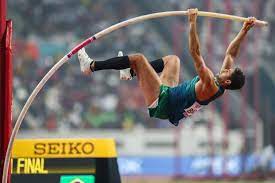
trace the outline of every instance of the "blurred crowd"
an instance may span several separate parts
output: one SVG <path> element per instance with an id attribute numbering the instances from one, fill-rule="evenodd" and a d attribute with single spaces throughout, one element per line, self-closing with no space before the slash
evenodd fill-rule
<path id="1" fill-rule="evenodd" d="M 174 0 L 149 2 L 145 0 L 138 1 L 128 0 L 82 0 L 78 1 L 70 0 L 61 0 L 57 1 L 51 0 L 8 0 L 9 16 L 14 21 L 14 46 L 13 55 L 14 76 L 13 119 L 17 118 L 19 113 L 33 89 L 54 64 L 76 45 L 85 39 L 115 23 L 143 14 L 160 11 L 177 10 L 185 10 L 190 7 L 196 7 L 202 10 L 246 16 L 254 15 L 270 22 L 270 26 L 264 30 L 257 29 L 254 33 L 258 35 L 250 34 L 248 43 L 244 53 L 239 56 L 245 60 L 239 63 L 249 68 L 252 74 L 254 69 L 249 62 L 258 63 L 263 58 L 266 65 L 273 65 L 275 39 L 272 33 L 275 27 L 275 1 L 271 0 L 259 1 L 259 5 L 233 0 L 229 8 L 224 1 L 215 0 L 211 1 L 184 1 Z M 25 129 L 47 129 L 51 131 L 64 131 L 74 129 L 97 128 L 115 128 L 130 129 L 138 125 L 149 128 L 173 127 L 168 122 L 149 118 L 146 106 L 136 81 L 119 81 L 119 71 L 106 71 L 98 72 L 89 77 L 83 76 L 80 71 L 77 59 L 74 57 L 58 71 L 46 85 L 31 107 L 22 126 Z M 116 56 L 120 49 L 126 54 L 137 52 L 141 52 L 151 60 L 170 54 L 177 53 L 182 58 L 187 58 L 187 19 L 179 17 L 167 20 L 147 22 L 128 27 L 115 32 L 98 41 L 93 45 L 85 48 L 89 55 L 96 60 L 102 60 Z M 221 21 L 207 21 L 199 19 L 199 30 L 203 52 L 210 52 L 211 44 L 213 48 L 211 57 L 206 53 L 205 57 L 213 61 L 210 66 L 216 71 L 220 65 L 216 64 L 222 59 L 225 48 L 224 42 L 230 41 L 240 28 L 241 24 Z M 263 71 L 268 75 L 273 74 L 268 69 Z M 180 43 L 174 42 L 180 34 Z M 176 50 L 180 49 L 185 49 L 182 53 Z M 228 40 L 224 40 L 228 33 Z M 255 56 L 259 59 L 254 61 Z"/>

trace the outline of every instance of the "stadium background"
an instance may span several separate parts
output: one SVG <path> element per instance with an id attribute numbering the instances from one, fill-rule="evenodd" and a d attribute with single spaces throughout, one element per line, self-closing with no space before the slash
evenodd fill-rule
<path id="1" fill-rule="evenodd" d="M 237 60 L 237 64 L 243 67 L 247 75 L 247 83 L 241 92 L 227 92 L 224 97 L 203 110 L 192 118 L 182 122 L 180 127 L 176 128 L 166 121 L 150 119 L 136 81 L 127 82 L 119 80 L 119 73 L 115 71 L 98 72 L 91 77 L 84 77 L 80 72 L 78 62 L 75 57 L 50 80 L 30 109 L 23 123 L 19 138 L 64 137 L 112 137 L 116 139 L 119 157 L 118 161 L 121 174 L 126 182 L 144 181 L 155 178 L 160 182 L 159 177 L 169 177 L 182 179 L 213 178 L 224 178 L 228 177 L 254 179 L 272 176 L 275 169 L 275 159 L 273 151 L 275 140 L 274 108 L 271 107 L 274 102 L 275 75 L 273 71 L 274 65 L 274 56 L 275 0 L 256 0 L 252 2 L 232 0 L 219 1 L 215 0 L 200 1 L 184 0 L 155 1 L 151 2 L 144 0 L 137 1 L 129 0 L 82 0 L 78 1 L 68 0 L 55 1 L 51 0 L 8 0 L 8 17 L 13 20 L 14 29 L 13 48 L 14 82 L 13 105 L 13 119 L 16 119 L 28 96 L 38 82 L 51 67 L 57 61 L 75 45 L 95 33 L 115 23 L 140 15 L 155 12 L 173 10 L 185 10 L 191 7 L 196 7 L 200 10 L 232 14 L 246 17 L 251 15 L 269 22 L 268 28 L 254 28 L 242 46 L 242 50 Z M 190 79 L 196 74 L 188 50 L 188 26 L 187 17 L 171 17 L 146 22 L 125 28 L 109 35 L 86 49 L 92 59 L 101 60 L 116 56 L 120 49 L 126 54 L 140 52 L 152 60 L 170 54 L 177 54 L 181 59 L 181 79 Z M 242 23 L 206 18 L 198 18 L 198 25 L 202 51 L 208 66 L 217 72 L 221 65 L 226 47 L 242 26 Z"/>

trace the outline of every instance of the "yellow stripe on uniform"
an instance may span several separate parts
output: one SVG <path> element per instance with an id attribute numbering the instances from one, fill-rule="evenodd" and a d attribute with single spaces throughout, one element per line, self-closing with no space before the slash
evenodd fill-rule
<path id="1" fill-rule="evenodd" d="M 14 147 L 12 153 L 12 158 L 25 157 L 29 157 L 52 158 L 86 158 L 90 157 L 95 158 L 108 158 L 117 157 L 116 149 L 115 147 L 115 143 L 113 139 L 19 139 L 15 141 Z"/>

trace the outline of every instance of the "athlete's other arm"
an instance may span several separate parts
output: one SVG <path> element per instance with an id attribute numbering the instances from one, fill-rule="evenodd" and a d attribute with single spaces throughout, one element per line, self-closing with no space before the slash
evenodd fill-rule
<path id="1" fill-rule="evenodd" d="M 234 63 L 234 60 L 237 56 L 240 50 L 240 47 L 241 43 L 244 39 L 247 33 L 255 24 L 256 18 L 250 16 L 248 20 L 244 22 L 242 29 L 240 31 L 234 39 L 229 45 L 226 51 L 225 60 L 224 58 L 223 64 L 221 70 L 233 68 L 232 67 Z"/>
<path id="2" fill-rule="evenodd" d="M 199 76 L 203 83 L 209 83 L 211 80 L 211 74 L 213 75 L 211 71 L 206 66 L 203 57 L 201 56 L 200 49 L 199 36 L 198 38 L 196 23 L 198 11 L 197 9 L 188 9 L 189 22 L 190 26 L 189 35 L 189 50 L 194 62 L 195 68 Z"/>

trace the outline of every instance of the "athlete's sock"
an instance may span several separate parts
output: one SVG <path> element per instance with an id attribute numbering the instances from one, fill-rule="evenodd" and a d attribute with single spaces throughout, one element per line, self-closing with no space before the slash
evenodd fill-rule
<path id="1" fill-rule="evenodd" d="M 120 57 L 116 57 L 103 61 L 95 61 L 91 63 L 93 67 L 92 70 L 92 71 L 105 70 L 109 69 L 120 70 L 125 69 L 130 67 L 130 63 L 129 58 L 128 56 L 124 56 Z"/>
<path id="2" fill-rule="evenodd" d="M 124 56 L 120 57 L 116 57 L 103 61 L 95 61 L 90 64 L 94 67 L 91 68 L 92 71 L 104 70 L 111 69 L 120 70 L 125 69 L 130 67 L 130 63 L 129 58 L 128 56 Z M 164 68 L 164 64 L 163 59 L 158 59 L 156 60 L 150 62 L 150 63 L 154 70 L 158 73 L 162 72 Z M 130 70 L 132 76 L 135 76 L 135 74 L 133 70 L 131 68 L 131 72 Z"/>
<path id="3" fill-rule="evenodd" d="M 150 62 L 151 65 L 157 73 L 159 73 L 163 71 L 164 67 L 164 63 L 162 58 L 160 59 L 158 59 Z"/>

